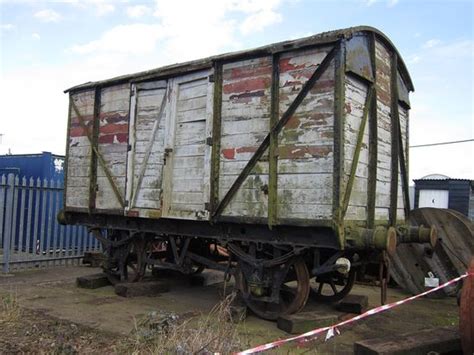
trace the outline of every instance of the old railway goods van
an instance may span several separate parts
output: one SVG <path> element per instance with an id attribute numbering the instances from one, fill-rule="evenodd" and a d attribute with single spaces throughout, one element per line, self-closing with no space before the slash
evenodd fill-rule
<path id="1" fill-rule="evenodd" d="M 428 226 L 408 226 L 408 153 L 409 95 L 413 85 L 403 60 L 390 40 L 378 30 L 368 27 L 354 27 L 239 52 L 226 54 L 77 86 L 66 90 L 70 97 L 67 140 L 65 206 L 60 218 L 63 223 L 88 225 L 102 243 L 108 258 L 104 269 L 112 281 L 140 281 L 148 267 L 160 267 L 193 274 L 207 267 L 233 274 L 247 306 L 260 316 L 269 319 L 302 310 L 311 292 L 319 300 L 338 301 L 351 290 L 356 270 L 382 253 L 393 252 L 399 242 L 433 242 L 436 231 Z"/>

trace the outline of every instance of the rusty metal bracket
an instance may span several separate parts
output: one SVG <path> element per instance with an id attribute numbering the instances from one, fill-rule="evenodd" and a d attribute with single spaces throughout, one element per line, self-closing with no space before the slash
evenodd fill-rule
<path id="1" fill-rule="evenodd" d="M 83 120 L 82 116 L 79 112 L 76 105 L 75 106 L 74 100 L 71 100 L 71 105 L 83 130 L 86 135 L 88 139 L 92 149 L 96 155 L 97 158 L 107 178 L 118 201 L 123 208 L 125 206 L 124 199 L 122 195 L 118 189 L 113 179 L 112 175 L 105 162 L 102 156 L 95 145 L 93 144 L 93 140 L 87 127 Z"/>
<path id="2" fill-rule="evenodd" d="M 245 180 L 270 145 L 271 137 L 279 134 L 311 89 L 329 66 L 332 60 L 335 56 L 338 49 L 337 45 L 333 47 L 303 86 L 302 88 L 294 100 L 283 114 L 278 122 L 274 124 L 254 154 L 239 175 L 218 205 L 213 214 L 213 219 L 216 219 L 223 211 Z"/>

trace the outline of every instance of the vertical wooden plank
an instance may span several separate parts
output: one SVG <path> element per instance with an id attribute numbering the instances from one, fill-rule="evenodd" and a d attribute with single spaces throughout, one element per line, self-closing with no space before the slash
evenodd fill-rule
<path id="1" fill-rule="evenodd" d="M 356 147 L 355 148 L 348 179 L 344 193 L 342 202 L 342 206 L 341 219 L 343 220 L 345 216 L 349 203 L 353 187 L 356 174 L 357 167 L 360 159 L 360 155 L 362 146 L 367 119 L 373 95 L 373 86 L 369 84 L 368 88 L 362 116 L 360 123 L 359 130 L 357 137 Z"/>
<path id="2" fill-rule="evenodd" d="M 132 208 L 131 201 L 134 188 L 135 162 L 135 156 L 136 132 L 137 99 L 137 89 L 136 84 L 132 84 L 130 94 L 130 108 L 129 131 L 129 144 L 127 156 L 126 181 L 125 214 L 129 208 Z"/>
<path id="3" fill-rule="evenodd" d="M 169 93 L 166 112 L 165 140 L 164 147 L 165 147 L 162 187 L 163 191 L 162 198 L 162 213 L 164 216 L 168 215 L 170 208 L 172 182 L 173 154 L 173 150 L 176 122 L 176 113 L 175 115 L 179 86 L 175 79 L 170 79 L 168 82 L 168 87 L 167 89 Z"/>
<path id="4" fill-rule="evenodd" d="M 221 126 L 222 100 L 222 64 L 216 62 L 214 66 L 214 84 L 213 107 L 212 145 L 211 162 L 210 200 L 210 206 L 211 214 L 214 213 L 219 203 L 219 180 L 220 158 L 220 148 Z"/>
<path id="5" fill-rule="evenodd" d="M 397 54 L 392 51 L 391 64 L 391 74 L 390 78 L 391 94 L 391 176 L 390 199 L 390 204 L 389 217 L 390 225 L 395 226 L 397 219 L 398 186 L 399 154 L 399 122 L 398 99 L 398 88 L 397 75 L 398 61 Z"/>
<path id="6" fill-rule="evenodd" d="M 377 119 L 377 86 L 376 82 L 377 78 L 376 71 L 375 38 L 375 34 L 371 33 L 369 42 L 370 46 L 370 57 L 372 69 L 374 76 L 374 83 L 373 87 L 374 93 L 371 104 L 371 107 L 369 115 L 369 168 L 367 198 L 367 228 L 371 229 L 374 227 L 375 213 L 376 190 L 377 168 L 377 157 L 378 137 L 377 126 L 378 128 Z"/>
<path id="7" fill-rule="evenodd" d="M 340 247 L 344 249 L 344 245 L 342 229 L 342 223 L 341 194 L 343 181 L 344 149 L 343 145 L 344 143 L 344 117 L 345 113 L 344 109 L 345 99 L 345 42 L 342 38 L 337 44 L 338 48 L 335 58 L 335 89 L 334 112 L 335 116 L 334 123 L 334 145 L 333 190 L 333 219 L 338 229 L 338 233 Z"/>
<path id="8" fill-rule="evenodd" d="M 206 202 L 205 208 L 209 213 L 211 209 L 211 202 L 212 198 L 211 191 L 212 162 L 213 146 L 213 130 L 214 118 L 213 114 L 214 110 L 214 83 L 210 76 L 207 88 L 206 113 L 206 122 L 205 135 L 207 142 L 205 149 L 204 162 L 203 191 L 203 195 Z"/>
<path id="9" fill-rule="evenodd" d="M 89 192 L 89 210 L 92 211 L 94 210 L 96 205 L 97 183 L 97 156 L 98 146 L 99 124 L 99 120 L 101 101 L 101 88 L 98 86 L 95 90 L 94 104 L 93 119 L 93 125 L 91 139 L 90 175 Z"/>
<path id="10" fill-rule="evenodd" d="M 63 203 L 63 207 L 62 205 L 63 210 L 65 210 L 67 204 L 66 204 L 68 173 L 68 168 L 69 162 L 68 162 L 70 158 L 69 149 L 70 146 L 69 139 L 71 125 L 72 111 L 72 99 L 71 94 L 69 94 L 68 99 L 68 116 L 67 121 L 66 148 L 65 150 L 66 154 L 65 156 L 63 169 L 64 173 L 64 182 Z"/>
<path id="11" fill-rule="evenodd" d="M 279 73 L 280 57 L 278 54 L 274 54 L 272 58 L 272 71 L 271 94 L 270 124 L 269 127 L 270 134 L 269 157 L 269 173 L 268 196 L 268 224 L 270 228 L 277 224 L 278 216 L 278 133 L 270 129 L 275 125 L 276 125 L 279 119 L 279 88 L 280 80 Z"/>

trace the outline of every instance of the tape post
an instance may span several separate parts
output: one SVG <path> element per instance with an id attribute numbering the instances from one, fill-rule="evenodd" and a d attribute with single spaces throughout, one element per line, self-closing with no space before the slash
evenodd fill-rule
<path id="1" fill-rule="evenodd" d="M 455 283 L 469 276 L 474 276 L 466 272 L 465 274 L 448 281 L 436 287 L 418 294 L 389 304 L 376 307 L 354 317 L 331 326 L 324 327 L 315 329 L 299 335 L 279 340 L 261 345 L 236 353 L 236 355 L 242 355 L 253 354 L 267 350 L 279 347 L 284 344 L 295 341 L 304 342 L 314 340 L 322 333 L 326 333 L 326 341 L 332 337 L 340 334 L 339 328 L 343 326 L 382 312 L 412 301 L 416 299 L 437 291 Z"/>

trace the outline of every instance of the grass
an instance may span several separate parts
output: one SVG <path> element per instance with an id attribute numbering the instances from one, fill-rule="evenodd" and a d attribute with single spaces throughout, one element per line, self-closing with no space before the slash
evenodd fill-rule
<path id="1" fill-rule="evenodd" d="M 210 313 L 206 315 L 200 314 L 187 317 L 180 317 L 173 315 L 163 316 L 159 322 L 150 322 L 148 318 L 135 323 L 135 328 L 132 335 L 133 343 L 129 344 L 128 351 L 137 354 L 144 352 L 154 354 L 166 354 L 170 353 L 189 354 L 199 354 L 220 353 L 227 354 L 237 351 L 242 348 L 243 343 L 238 331 L 236 323 L 232 321 L 231 306 L 236 294 L 231 294 L 226 297 L 213 308 Z"/>
<path id="2" fill-rule="evenodd" d="M 19 320 L 21 313 L 21 308 L 20 308 L 16 294 L 10 293 L 1 296 L 0 311 L 0 324 L 5 324 L 17 322 Z"/>

